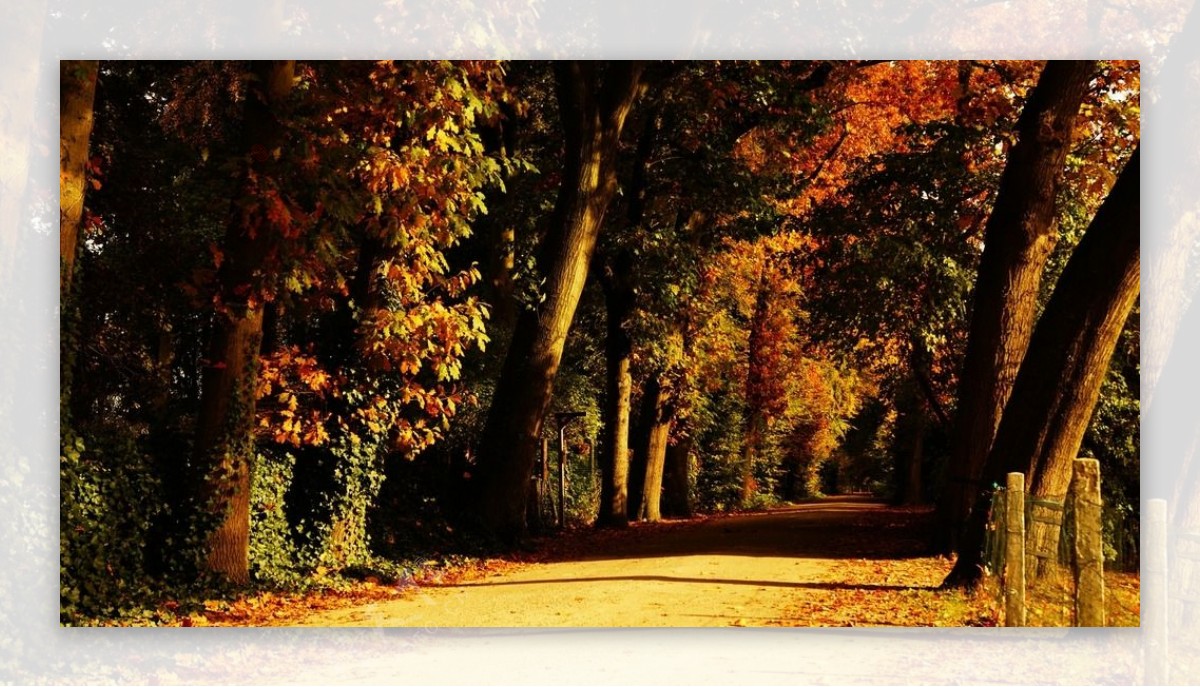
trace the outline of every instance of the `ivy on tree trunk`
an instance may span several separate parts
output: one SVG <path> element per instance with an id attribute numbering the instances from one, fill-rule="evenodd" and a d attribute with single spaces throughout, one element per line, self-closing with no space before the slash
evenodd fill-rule
<path id="1" fill-rule="evenodd" d="M 223 257 L 219 272 L 219 303 L 213 315 L 210 343 L 203 373 L 194 454 L 200 473 L 198 486 L 201 507 L 216 520 L 216 528 L 208 535 L 204 566 L 211 572 L 238 584 L 249 581 L 250 478 L 254 455 L 255 386 L 263 328 L 263 304 L 260 292 L 262 272 L 277 238 L 268 221 L 253 228 L 249 224 L 261 209 L 255 210 L 254 179 L 267 166 L 285 133 L 275 114 L 292 89 L 294 61 L 254 62 L 253 79 L 247 95 L 244 119 L 244 149 L 248 155 L 240 192 L 233 204 L 222 249 Z"/>

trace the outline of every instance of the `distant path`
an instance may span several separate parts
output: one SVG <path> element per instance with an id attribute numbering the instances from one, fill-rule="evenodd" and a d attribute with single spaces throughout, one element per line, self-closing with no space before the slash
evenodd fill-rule
<path id="1" fill-rule="evenodd" d="M 766 512 L 633 527 L 625 531 L 575 533 L 549 544 L 541 562 L 520 565 L 506 572 L 448 585 L 424 585 L 405 598 L 313 614 L 303 625 L 429 627 L 466 626 L 610 627 L 615 626 L 761 626 L 807 624 L 792 611 L 829 590 L 861 589 L 900 590 L 929 587 L 927 582 L 887 580 L 847 584 L 838 561 L 869 559 L 904 559 L 921 555 L 922 513 L 892 508 L 866 497 L 842 496 Z"/>

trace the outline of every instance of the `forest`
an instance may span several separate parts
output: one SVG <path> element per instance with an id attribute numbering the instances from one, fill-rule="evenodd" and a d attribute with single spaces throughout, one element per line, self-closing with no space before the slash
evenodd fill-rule
<path id="1" fill-rule="evenodd" d="M 1135 61 L 805 61 L 263 61 L 253 62 L 61 61 L 60 66 L 61 623 L 174 622 L 213 600 L 402 579 L 416 567 L 519 554 L 576 533 L 656 532 L 670 523 L 766 512 L 853 494 L 921 520 L 920 551 L 945 562 L 940 590 L 974 589 L 986 575 L 992 499 L 1008 472 L 1024 472 L 1030 498 L 1062 498 L 1078 455 L 1100 461 L 1106 566 L 1137 570 L 1139 498 L 1139 64 Z"/>

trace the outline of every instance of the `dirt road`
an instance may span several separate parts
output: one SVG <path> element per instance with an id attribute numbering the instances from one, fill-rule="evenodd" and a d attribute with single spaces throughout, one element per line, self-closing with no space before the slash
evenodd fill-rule
<path id="1" fill-rule="evenodd" d="M 820 602 L 819 596 L 841 591 L 906 591 L 930 588 L 935 579 L 847 581 L 846 562 L 896 561 L 920 556 L 922 514 L 894 509 L 862 497 L 838 497 L 766 512 L 631 528 L 620 532 L 588 532 L 567 536 L 539 562 L 520 565 L 501 573 L 450 584 L 426 584 L 401 599 L 314 614 L 300 624 L 313 626 L 478 627 L 613 627 L 762 626 L 808 624 L 796 611 Z"/>

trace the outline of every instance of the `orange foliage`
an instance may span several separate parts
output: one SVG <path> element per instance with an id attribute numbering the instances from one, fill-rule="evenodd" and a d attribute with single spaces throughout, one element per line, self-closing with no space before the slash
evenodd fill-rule
<path id="1" fill-rule="evenodd" d="M 499 100 L 506 98 L 499 62 L 379 62 L 301 65 L 297 122 L 280 122 L 292 128 L 295 139 L 281 150 L 257 152 L 280 160 L 279 178 L 251 178 L 255 200 L 241 209 L 248 232 L 272 231 L 280 240 L 272 257 L 275 279 L 265 279 L 259 296 L 265 300 L 286 297 L 287 305 L 310 317 L 341 309 L 351 312 L 356 322 L 352 359 L 322 358 L 320 352 L 287 347 L 264 356 L 259 379 L 260 432 L 276 442 L 297 446 L 324 444 L 336 433 L 356 445 L 367 438 L 387 439 L 393 448 L 412 454 L 436 441 L 467 396 L 455 386 L 467 351 L 486 346 L 487 306 L 466 291 L 481 279 L 476 267 L 451 272 L 445 252 L 471 233 L 471 221 L 484 210 L 482 187 L 500 179 L 501 161 L 485 153 L 477 125 L 497 115 Z"/>
<path id="2" fill-rule="evenodd" d="M 753 172 L 786 173 L 796 179 L 797 194 L 777 200 L 777 208 L 785 214 L 802 217 L 818 204 L 835 201 L 853 173 L 878 152 L 904 152 L 910 149 L 909 126 L 958 119 L 976 126 L 991 126 L 1001 115 L 1011 112 L 1016 98 L 1028 87 L 1040 65 L 1033 62 L 999 63 L 980 62 L 967 65 L 954 61 L 894 61 L 837 70 L 815 95 L 818 105 L 828 113 L 829 122 L 822 132 L 811 138 L 796 134 L 779 139 L 779 134 L 762 127 L 749 132 L 739 143 L 735 152 Z"/>

